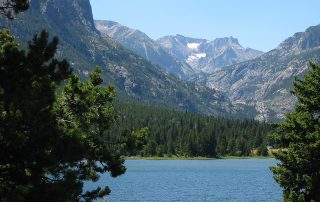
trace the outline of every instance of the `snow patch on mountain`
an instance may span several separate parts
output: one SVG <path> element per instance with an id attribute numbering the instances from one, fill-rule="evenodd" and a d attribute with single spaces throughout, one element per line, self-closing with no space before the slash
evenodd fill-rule
<path id="1" fill-rule="evenodd" d="M 187 46 L 188 48 L 194 50 L 198 50 L 198 48 L 200 44 L 201 43 L 188 43 Z"/>
<path id="2" fill-rule="evenodd" d="M 163 37 L 157 40 L 157 41 L 167 52 L 190 65 L 195 71 L 199 71 L 205 73 L 212 73 L 226 66 L 232 65 L 238 63 L 258 57 L 263 54 L 263 52 L 248 48 L 243 48 L 239 43 L 237 38 L 231 37 L 217 38 L 212 41 L 205 39 L 199 39 L 187 37 L 180 35 L 170 36 Z"/>
<path id="3" fill-rule="evenodd" d="M 198 54 L 194 54 L 188 57 L 187 61 L 188 63 L 193 62 L 196 60 L 198 60 L 202 58 L 204 58 L 208 55 L 205 53 L 196 53 Z"/>
<path id="4" fill-rule="evenodd" d="M 179 78 L 187 79 L 197 73 L 197 72 L 190 67 L 185 61 L 177 59 L 176 57 L 170 54 L 161 46 L 155 41 L 149 37 L 144 33 L 138 30 L 127 27 L 116 22 L 103 20 L 96 20 L 95 25 L 96 27 L 104 37 L 107 36 L 117 41 L 130 50 L 142 57 L 157 65 L 167 72 L 171 73 Z"/>

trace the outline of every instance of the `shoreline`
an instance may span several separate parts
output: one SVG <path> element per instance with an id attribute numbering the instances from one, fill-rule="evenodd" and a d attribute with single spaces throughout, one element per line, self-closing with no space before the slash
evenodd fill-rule
<path id="1" fill-rule="evenodd" d="M 153 157 L 149 157 L 135 156 L 131 156 L 127 157 L 122 157 L 126 160 L 214 160 L 218 158 L 202 157 L 183 157 L 177 156 L 167 157 L 169 156 L 161 157 L 156 157 L 158 156 Z"/>
<path id="2" fill-rule="evenodd" d="M 219 160 L 238 159 L 265 159 L 274 158 L 274 156 L 233 156 L 215 157 L 189 157 L 179 156 L 175 156 L 167 157 L 169 156 L 159 157 L 156 156 L 152 157 L 133 156 L 124 156 L 123 158 L 126 160 Z"/>

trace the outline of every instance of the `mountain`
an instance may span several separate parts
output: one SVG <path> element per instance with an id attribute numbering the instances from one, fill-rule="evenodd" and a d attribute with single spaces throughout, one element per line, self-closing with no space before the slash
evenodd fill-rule
<path id="1" fill-rule="evenodd" d="M 211 73 L 220 69 L 223 67 L 241 62 L 255 58 L 263 54 L 263 52 L 256 50 L 248 48 L 243 48 L 239 43 L 237 39 L 232 37 L 218 38 L 212 41 L 204 39 L 199 39 L 191 38 L 180 35 L 174 36 L 168 36 L 158 39 L 157 42 L 166 50 L 171 54 L 175 56 L 181 60 L 187 62 L 194 70 L 203 72 L 207 73 Z"/>
<path id="2" fill-rule="evenodd" d="M 89 0 L 32 0 L 30 9 L 23 13 L 18 15 L 14 21 L 9 21 L 3 18 L 0 19 L 0 26 L 4 27 L 8 27 L 24 47 L 28 46 L 26 42 L 32 38 L 35 33 L 39 33 L 43 29 L 47 29 L 52 36 L 59 36 L 60 40 L 59 48 L 57 54 L 58 58 L 67 58 L 75 71 L 83 79 L 87 78 L 88 73 L 98 64 L 103 70 L 103 76 L 106 83 L 111 83 L 115 85 L 120 99 L 132 99 L 168 107 L 210 114 L 225 114 L 234 112 L 235 110 L 226 96 L 222 93 L 216 90 L 208 88 L 192 82 L 183 81 L 167 73 L 157 66 L 147 61 L 121 45 L 109 37 L 103 36 L 100 33 L 95 27 Z"/>
<path id="3" fill-rule="evenodd" d="M 173 56 L 169 54 L 158 44 L 144 33 L 138 30 L 132 29 L 128 27 L 122 25 L 116 22 L 103 20 L 96 20 L 95 23 L 96 28 L 101 32 L 103 36 L 108 36 L 114 39 L 119 42 L 125 47 L 131 50 L 135 53 L 141 56 L 147 60 L 159 66 L 166 71 L 180 78 L 187 78 L 195 74 L 194 70 L 186 63 L 177 59 Z"/>
<path id="4" fill-rule="evenodd" d="M 309 68 L 308 64 L 310 60 L 320 64 L 320 24 L 309 28 L 304 32 L 297 33 L 283 42 L 275 49 L 255 59 L 238 64 L 226 67 L 208 76 L 204 76 L 198 80 L 199 82 L 213 88 L 216 88 L 228 93 L 231 100 L 235 103 L 244 103 L 255 107 L 258 113 L 255 119 L 262 120 L 276 120 L 283 119 L 286 112 L 293 110 L 296 99 L 290 92 L 293 86 L 292 83 L 296 76 L 302 77 Z"/>

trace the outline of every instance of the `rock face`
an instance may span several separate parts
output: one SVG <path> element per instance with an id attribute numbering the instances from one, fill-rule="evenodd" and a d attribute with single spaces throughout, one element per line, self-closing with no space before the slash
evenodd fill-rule
<path id="1" fill-rule="evenodd" d="M 125 47 L 131 50 L 137 54 L 141 56 L 147 60 L 159 66 L 166 71 L 180 78 L 186 79 L 190 77 L 196 73 L 188 64 L 184 62 L 179 60 L 173 56 L 169 54 L 158 44 L 144 33 L 138 30 L 131 29 L 116 22 L 103 20 L 96 20 L 95 23 L 96 27 L 104 36 L 108 36 L 114 39 L 119 42 Z"/>
<path id="2" fill-rule="evenodd" d="M 175 36 L 167 36 L 157 40 L 160 45 L 171 54 L 175 56 L 181 60 L 186 62 L 196 71 L 207 73 L 211 73 L 221 69 L 222 67 L 234 64 L 255 58 L 263 54 L 263 52 L 248 48 L 243 48 L 239 43 L 237 39 L 232 37 L 218 38 L 212 41 L 203 39 L 198 39 L 186 37 L 179 35 Z"/>
<path id="3" fill-rule="evenodd" d="M 304 32 L 300 32 L 296 33 L 291 37 L 282 42 L 282 43 L 275 49 L 279 51 L 281 56 L 286 56 L 291 55 L 298 54 L 304 51 L 309 50 L 316 48 L 320 46 L 320 39 L 319 35 L 320 31 L 320 26 L 318 25 L 319 26 L 314 26 L 310 27 Z"/>
<path id="4" fill-rule="evenodd" d="M 68 25 L 63 22 L 68 22 L 71 24 L 85 25 L 89 29 L 94 29 L 94 22 L 91 10 L 91 6 L 89 1 L 85 0 L 68 1 L 58 0 L 43 0 L 45 1 L 37 0 L 33 0 L 32 5 L 36 13 L 39 8 L 41 13 L 47 16 L 51 19 L 57 24 L 64 25 Z"/>
<path id="5" fill-rule="evenodd" d="M 293 36 L 287 39 L 275 49 L 255 59 L 227 67 L 207 76 L 200 77 L 199 82 L 208 86 L 214 88 L 227 92 L 230 98 L 235 103 L 253 105 L 257 111 L 256 119 L 264 121 L 284 119 L 284 113 L 292 110 L 296 101 L 295 97 L 291 95 L 290 90 L 295 76 L 303 76 L 309 67 L 307 62 L 312 61 L 318 63 L 320 62 L 320 25 L 308 28 L 305 32 L 297 33 Z"/>
<path id="6" fill-rule="evenodd" d="M 176 108 L 209 114 L 223 114 L 230 113 L 235 111 L 229 100 L 223 93 L 195 83 L 183 81 L 167 73 L 157 66 L 147 61 L 121 45 L 109 37 L 101 36 L 100 32 L 95 28 L 90 4 L 89 0 L 32 0 L 30 9 L 23 13 L 18 15 L 17 19 L 13 21 L 8 21 L 2 18 L 0 22 L 0 26 L 8 27 L 21 43 L 24 47 L 28 46 L 26 42 L 32 38 L 35 33 L 39 33 L 43 28 L 50 32 L 50 36 L 59 36 L 60 43 L 57 56 L 61 58 L 67 58 L 70 62 L 74 70 L 82 79 L 86 79 L 89 72 L 98 64 L 103 70 L 103 76 L 106 83 L 110 82 L 115 85 L 120 99 L 134 99 L 167 107 Z"/>
<path id="7" fill-rule="evenodd" d="M 241 110 L 249 114 L 255 114 L 256 119 L 264 121 L 284 119 L 284 113 L 293 109 L 296 100 L 290 93 L 294 76 L 303 76 L 308 69 L 309 60 L 320 64 L 320 25 L 308 28 L 305 32 L 297 33 L 283 42 L 275 49 L 258 57 L 262 52 L 242 48 L 238 41 L 232 37 L 219 39 L 212 41 L 184 37 L 180 35 L 165 37 L 157 41 L 146 41 L 146 54 L 142 57 L 124 47 L 109 36 L 102 35 L 95 27 L 89 0 L 32 0 L 30 9 L 20 15 L 12 22 L 0 17 L 0 26 L 9 28 L 24 47 L 28 46 L 26 42 L 43 29 L 48 30 L 51 36 L 59 36 L 60 44 L 57 54 L 58 58 L 68 58 L 74 70 L 82 79 L 86 79 L 88 73 L 97 65 L 102 66 L 105 83 L 113 83 L 116 87 L 120 99 L 133 99 L 172 108 L 177 108 L 207 114 L 234 116 Z M 166 51 L 165 57 L 171 58 L 169 64 L 174 64 L 171 59 L 177 57 L 177 64 L 183 64 L 187 62 L 194 70 L 202 72 L 191 81 L 182 80 L 168 73 L 176 66 L 165 66 L 171 68 L 165 69 L 164 65 L 160 68 L 155 59 L 152 63 L 144 59 L 144 57 L 150 59 L 153 51 L 162 53 L 161 49 Z M 187 73 L 177 65 L 176 75 Z M 140 33 L 135 37 L 146 39 L 144 35 Z M 184 61 L 179 63 L 178 59 Z M 245 60 L 249 61 L 239 62 Z"/>

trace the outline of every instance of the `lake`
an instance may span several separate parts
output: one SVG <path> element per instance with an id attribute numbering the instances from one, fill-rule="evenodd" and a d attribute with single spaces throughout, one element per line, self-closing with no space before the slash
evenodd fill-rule
<path id="1" fill-rule="evenodd" d="M 282 192 L 280 188 L 273 179 L 269 166 L 277 164 L 275 159 L 229 159 L 225 160 L 126 160 L 127 173 L 117 178 L 112 178 L 107 175 L 102 177 L 95 185 L 108 185 L 112 190 L 111 194 L 107 197 L 107 201 L 205 201 L 235 201 L 239 202 L 262 201 L 282 201 Z M 87 189 L 94 184 L 86 184 Z"/>

